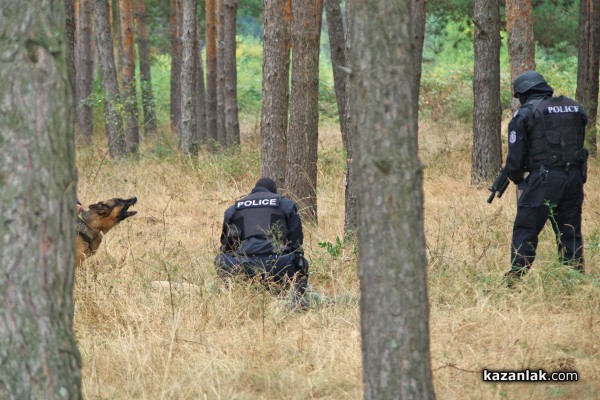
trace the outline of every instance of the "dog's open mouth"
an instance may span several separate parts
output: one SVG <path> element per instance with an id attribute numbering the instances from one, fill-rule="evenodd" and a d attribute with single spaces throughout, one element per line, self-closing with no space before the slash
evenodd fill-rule
<path id="1" fill-rule="evenodd" d="M 131 210 L 133 211 L 129 211 L 129 208 L 137 203 L 137 199 L 138 198 L 134 197 L 133 198 L 122 200 L 124 204 L 120 214 L 120 219 L 123 220 L 136 214 L 137 214 L 137 211 Z"/>

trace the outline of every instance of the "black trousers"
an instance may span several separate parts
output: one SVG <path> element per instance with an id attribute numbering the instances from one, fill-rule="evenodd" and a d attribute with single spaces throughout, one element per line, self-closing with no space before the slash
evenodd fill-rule
<path id="1" fill-rule="evenodd" d="M 584 181 L 580 169 L 571 167 L 568 171 L 563 168 L 548 168 L 545 172 L 538 170 L 533 172 L 526 178 L 522 194 L 518 201 L 518 208 L 513 228 L 511 257 L 512 256 L 512 270 L 522 269 L 523 273 L 530 268 L 535 258 L 538 241 L 538 236 L 549 219 L 556 236 L 559 255 L 563 263 L 571 265 L 576 269 L 583 271 L 584 262 L 583 255 L 583 242 L 581 232 L 581 216 L 584 193 L 583 188 Z"/>
<path id="2" fill-rule="evenodd" d="M 304 268 L 299 267 L 298 257 L 295 253 L 287 254 L 255 255 L 242 255 L 230 252 L 218 254 L 215 260 L 215 265 L 218 275 L 223 278 L 229 276 L 240 275 L 249 278 L 259 278 L 269 284 L 286 285 L 294 281 L 294 290 L 300 294 L 304 294 L 308 281 L 308 263 L 306 259 L 302 258 L 305 264 Z"/>

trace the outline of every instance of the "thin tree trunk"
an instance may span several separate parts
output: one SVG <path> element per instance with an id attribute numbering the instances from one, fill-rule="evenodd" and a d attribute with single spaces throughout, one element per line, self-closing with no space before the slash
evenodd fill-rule
<path id="1" fill-rule="evenodd" d="M 208 144 L 208 138 L 206 116 L 206 100 L 203 63 L 201 52 L 200 37 L 200 30 L 198 24 L 196 27 L 196 37 L 194 51 L 195 79 L 196 84 L 195 87 L 196 107 L 197 124 L 199 141 L 200 144 Z"/>
<path id="2" fill-rule="evenodd" d="M 217 17 L 215 4 L 217 0 L 206 0 L 205 4 L 206 14 L 206 112 L 208 136 L 212 141 L 218 142 L 217 113 L 217 23 Z"/>
<path id="3" fill-rule="evenodd" d="M 237 0 L 224 0 L 224 51 L 223 55 L 224 59 L 224 78 L 225 76 L 224 97 L 226 140 L 227 146 L 235 146 L 240 144 L 240 133 L 237 98 L 237 73 L 236 50 L 236 28 Z"/>
<path id="4" fill-rule="evenodd" d="M 424 41 L 426 20 L 426 10 L 427 0 L 414 0 L 412 14 L 413 28 L 412 35 L 413 33 L 414 51 L 414 62 L 416 78 L 415 95 L 418 101 L 420 94 L 420 88 L 422 68 L 422 57 Z"/>
<path id="5" fill-rule="evenodd" d="M 181 108 L 180 145 L 180 149 L 185 155 L 197 154 L 198 150 L 198 129 L 196 115 L 196 92 L 195 88 L 196 84 L 195 62 L 195 51 L 197 35 L 196 30 L 197 25 L 196 20 L 197 0 L 183 0 L 182 22 L 182 49 L 181 94 L 182 103 Z"/>
<path id="6" fill-rule="evenodd" d="M 126 149 L 127 153 L 137 153 L 139 148 L 139 142 L 140 138 L 139 131 L 137 95 L 135 73 L 135 39 L 132 0 L 119 0 L 119 8 L 121 39 L 121 50 L 122 68 L 121 73 L 124 109 L 124 120 L 126 129 L 125 140 Z"/>
<path id="7" fill-rule="evenodd" d="M 146 11 L 145 0 L 133 0 L 135 5 L 135 19 L 137 31 L 136 37 L 137 41 L 139 55 L 140 71 L 141 96 L 144 121 L 143 123 L 145 135 L 156 136 L 157 126 L 155 107 L 155 101 L 153 93 L 151 75 L 151 64 L 149 47 L 148 42 L 148 32 L 146 24 Z"/>
<path id="8" fill-rule="evenodd" d="M 346 235 L 356 231 L 358 220 L 356 201 L 357 195 L 354 183 L 354 178 L 350 175 L 355 171 L 352 167 L 353 154 L 352 147 L 352 133 L 350 123 L 350 115 L 348 103 L 348 83 L 349 79 L 348 62 L 346 55 L 347 40 L 341 8 L 340 4 L 340 0 L 325 0 L 325 4 L 330 45 L 334 80 L 342 140 L 346 155 L 345 203 L 345 221 L 344 226 Z"/>
<path id="9" fill-rule="evenodd" d="M 217 32 L 217 123 L 218 141 L 220 145 L 225 146 L 227 145 L 226 127 L 225 118 L 225 52 L 225 44 L 224 39 L 225 35 L 224 6 L 224 0 L 216 0 L 217 26 L 216 24 Z"/>
<path id="10" fill-rule="evenodd" d="M 94 64 L 92 32 L 92 13 L 93 9 L 92 0 L 78 0 L 76 3 L 77 7 L 75 44 L 76 94 L 76 111 L 77 131 L 87 145 L 91 143 L 93 132 L 93 108 L 88 99 L 92 92 L 94 80 Z"/>
<path id="11" fill-rule="evenodd" d="M 592 0 L 581 0 L 580 5 L 579 34 L 578 57 L 578 72 L 576 96 L 577 101 L 583 105 L 588 115 L 588 121 L 586 133 L 586 146 L 592 155 L 597 155 L 597 126 L 596 128 L 599 89 L 599 70 L 600 48 L 600 6 Z"/>
<path id="12" fill-rule="evenodd" d="M 508 35 L 508 51 L 510 64 L 511 82 L 520 74 L 529 70 L 535 70 L 535 46 L 532 19 L 531 16 L 531 0 L 506 0 L 506 28 Z M 520 106 L 518 99 L 512 98 L 511 103 L 511 108 L 514 113 Z"/>
<path id="13" fill-rule="evenodd" d="M 309 221 L 317 223 L 317 157 L 319 112 L 318 107 L 318 83 L 320 36 L 322 20 L 323 0 L 318 0 L 292 1 L 292 80 L 290 125 L 288 130 L 286 184 L 288 190 L 298 202 L 301 214 Z"/>
<path id="14" fill-rule="evenodd" d="M 352 2 L 352 67 L 351 89 L 353 98 L 362 100 L 353 104 L 353 126 L 358 175 L 360 184 L 359 265 L 361 292 L 361 335 L 362 339 L 364 399 L 434 399 L 429 346 L 429 317 L 423 212 L 422 166 L 418 157 L 417 128 L 417 100 L 415 96 L 414 44 L 411 29 L 411 0 L 380 0 L 376 2 L 358 0 Z"/>
<path id="15" fill-rule="evenodd" d="M 100 66 L 100 71 L 104 96 L 105 120 L 105 126 L 109 149 L 109 153 L 112 158 L 119 158 L 125 154 L 125 138 L 123 130 L 123 123 L 121 113 L 119 112 L 120 96 L 118 85 L 116 67 L 115 67 L 113 42 L 110 25 L 109 14 L 108 0 L 94 0 L 94 22 L 96 34 L 96 41 Z"/>
<path id="16" fill-rule="evenodd" d="M 471 183 L 475 185 L 493 180 L 502 163 L 501 128 L 500 77 L 500 17 L 498 3 L 486 0 L 475 0 L 474 7 L 474 23 L 475 27 L 474 40 L 474 68 L 473 89 L 474 97 Z"/>
<path id="17" fill-rule="evenodd" d="M 181 74 L 181 54 L 182 50 L 181 37 L 181 0 L 170 0 L 170 18 L 171 40 L 171 75 L 170 98 L 171 127 L 173 132 L 178 132 L 181 121 L 181 84 L 180 80 Z"/>
<path id="18" fill-rule="evenodd" d="M 261 145 L 261 176 L 269 177 L 275 181 L 278 187 L 282 187 L 285 182 L 286 160 L 286 141 L 288 120 L 289 98 L 289 75 L 291 40 L 291 0 L 280 0 L 274 1 L 264 0 L 263 5 L 263 33 L 262 102 L 260 131 Z"/>
<path id="19" fill-rule="evenodd" d="M 0 225 L 0 294 L 0 398 L 5 399 L 81 399 L 81 361 L 73 330 L 73 286 L 75 255 L 75 196 L 77 181 L 75 168 L 74 129 L 74 86 L 69 76 L 71 52 L 65 30 L 65 2 L 5 2 L 0 13 L 0 27 L 11 35 L 0 35 L 0 105 Z"/>

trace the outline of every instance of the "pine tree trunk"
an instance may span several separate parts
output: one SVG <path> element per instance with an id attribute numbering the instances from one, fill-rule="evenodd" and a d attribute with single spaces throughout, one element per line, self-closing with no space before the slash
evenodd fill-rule
<path id="1" fill-rule="evenodd" d="M 127 153 L 137 153 L 139 148 L 139 142 L 140 138 L 139 134 L 138 109 L 136 84 L 135 73 L 135 39 L 132 0 L 119 0 L 119 11 L 120 21 L 122 66 L 121 75 L 124 107 L 125 137 L 125 144 Z"/>
<path id="2" fill-rule="evenodd" d="M 236 41 L 236 28 L 237 0 L 224 0 L 224 51 L 223 55 L 224 59 L 224 101 L 226 140 L 227 146 L 235 146 L 240 144 L 240 133 L 237 97 L 237 73 L 236 50 L 237 46 Z"/>
<path id="3" fill-rule="evenodd" d="M 182 153 L 188 155 L 198 153 L 198 132 L 196 114 L 196 93 L 195 88 L 196 84 L 195 79 L 196 75 L 194 61 L 195 61 L 196 31 L 197 24 L 196 19 L 197 0 L 183 0 L 182 23 L 182 71 L 180 80 L 181 82 L 181 98 L 182 102 L 181 107 L 180 144 L 180 149 Z"/>
<path id="4" fill-rule="evenodd" d="M 170 16 L 171 42 L 171 75 L 170 98 L 171 127 L 172 131 L 177 133 L 181 123 L 181 84 L 180 80 L 182 67 L 181 64 L 182 51 L 181 34 L 181 24 L 182 18 L 181 14 L 182 0 L 170 0 Z"/>
<path id="5" fill-rule="evenodd" d="M 535 70 L 535 46 L 532 19 L 531 16 L 531 0 L 506 0 L 506 28 L 508 35 L 508 51 L 510 64 L 511 78 L 511 83 L 520 74 L 529 70 Z M 511 108 L 514 113 L 520 106 L 518 99 L 512 98 L 511 103 Z"/>
<path id="6" fill-rule="evenodd" d="M 92 0 L 78 0 L 76 3 L 78 9 L 76 15 L 75 55 L 76 85 L 76 112 L 77 130 L 79 134 L 87 144 L 91 143 L 93 132 L 93 108 L 88 100 L 93 90 L 94 76 L 94 62 L 92 38 L 92 13 L 93 9 Z"/>
<path id="7" fill-rule="evenodd" d="M 119 111 L 120 95 L 118 86 L 117 75 L 114 58 L 114 50 L 109 17 L 109 13 L 108 0 L 94 0 L 94 26 L 96 33 L 96 41 L 100 68 L 100 72 L 103 90 L 105 115 L 105 126 L 110 154 L 111 158 L 118 158 L 122 156 L 126 153 L 122 116 Z"/>
<path id="8" fill-rule="evenodd" d="M 205 4 L 206 14 L 206 113 L 208 137 L 212 140 L 218 142 L 217 113 L 217 27 L 216 0 L 206 0 Z"/>
<path id="9" fill-rule="evenodd" d="M 586 146 L 592 155 L 597 155 L 597 130 L 596 126 L 599 88 L 600 32 L 600 7 L 591 0 L 581 0 L 580 5 L 579 34 L 578 57 L 578 72 L 576 96 L 577 101 L 583 105 L 585 110 L 588 115 L 588 122 L 586 132 Z"/>
<path id="10" fill-rule="evenodd" d="M 475 0 L 474 7 L 474 68 L 473 89 L 474 97 L 471 183 L 475 185 L 492 181 L 502 164 L 501 128 L 500 77 L 500 18 L 498 3 L 485 0 Z"/>
<path id="11" fill-rule="evenodd" d="M 0 27 L 11 35 L 0 35 L 0 74 L 0 202 L 0 315 L 0 399 L 81 399 L 81 361 L 73 330 L 73 285 L 75 254 L 75 195 L 77 183 L 73 137 L 75 120 L 74 86 L 68 74 L 71 55 L 65 29 L 65 2 L 5 2 L 0 15 Z"/>
<path id="12" fill-rule="evenodd" d="M 198 24 L 196 27 L 196 37 L 194 49 L 195 81 L 196 83 L 195 88 L 196 106 L 197 126 L 199 142 L 201 144 L 208 144 L 208 137 L 206 115 L 206 98 L 204 76 L 203 59 L 202 61 L 201 49 L 200 30 Z"/>
<path id="13" fill-rule="evenodd" d="M 355 190 L 354 179 L 352 175 L 354 171 L 352 167 L 353 156 L 352 145 L 352 133 L 350 123 L 350 115 L 348 101 L 348 83 L 349 79 L 348 62 L 346 54 L 347 40 L 347 36 L 343 26 L 345 26 L 341 10 L 340 0 L 325 0 L 325 4 L 330 45 L 334 80 L 342 140 L 346 155 L 345 203 L 345 219 L 344 228 L 346 236 L 356 231 L 358 220 L 356 200 L 357 194 Z"/>
<path id="14" fill-rule="evenodd" d="M 217 30 L 217 130 L 218 134 L 217 135 L 219 144 L 224 147 L 227 146 L 227 141 L 225 117 L 225 43 L 224 39 L 225 35 L 225 21 L 224 0 L 216 0 Z"/>
<path id="15" fill-rule="evenodd" d="M 317 157 L 319 112 L 318 107 L 318 81 L 320 38 L 323 4 L 323 0 L 292 1 L 292 72 L 291 113 L 287 144 L 287 159 L 286 182 L 287 189 L 297 201 L 302 215 L 308 221 L 317 222 Z"/>
<path id="16" fill-rule="evenodd" d="M 146 24 L 146 17 L 147 13 L 145 3 L 146 0 L 133 0 L 136 8 L 134 16 L 136 24 L 137 32 L 136 36 L 139 55 L 140 71 L 141 96 L 142 104 L 144 133 L 147 135 L 156 136 L 157 126 L 155 107 L 155 101 L 153 93 L 151 75 L 151 67 L 150 54 L 148 42 L 148 32 Z"/>
<path id="17" fill-rule="evenodd" d="M 352 61 L 351 96 L 361 102 L 354 102 L 352 123 L 355 141 L 360 198 L 359 247 L 359 265 L 361 292 L 361 321 L 364 399 L 434 399 L 435 395 L 433 390 L 429 346 L 429 317 L 423 212 L 422 166 L 418 157 L 417 126 L 417 99 L 415 93 L 414 51 L 411 28 L 411 0 L 380 0 L 376 2 L 353 1 L 351 18 L 352 44 Z"/>
<path id="18" fill-rule="evenodd" d="M 269 177 L 275 181 L 278 187 L 282 187 L 285 182 L 286 158 L 286 141 L 288 120 L 289 98 L 289 75 L 291 40 L 291 0 L 278 0 L 276 1 L 263 1 L 263 36 L 262 101 L 260 133 L 261 143 L 261 176 Z"/>

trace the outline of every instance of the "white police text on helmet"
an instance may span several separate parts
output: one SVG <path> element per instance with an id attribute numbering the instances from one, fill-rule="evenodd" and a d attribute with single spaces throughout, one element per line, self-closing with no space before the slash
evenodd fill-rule
<path id="1" fill-rule="evenodd" d="M 560 105 L 562 106 L 551 106 L 547 107 L 548 112 L 549 114 L 556 113 L 572 113 L 579 112 L 579 106 L 574 105 L 568 106 L 564 106 Z"/>
<path id="2" fill-rule="evenodd" d="M 277 200 L 277 198 L 272 198 L 268 199 L 257 199 L 242 201 L 238 201 L 236 205 L 237 208 L 255 207 L 268 206 L 276 206 L 278 205 Z"/>

